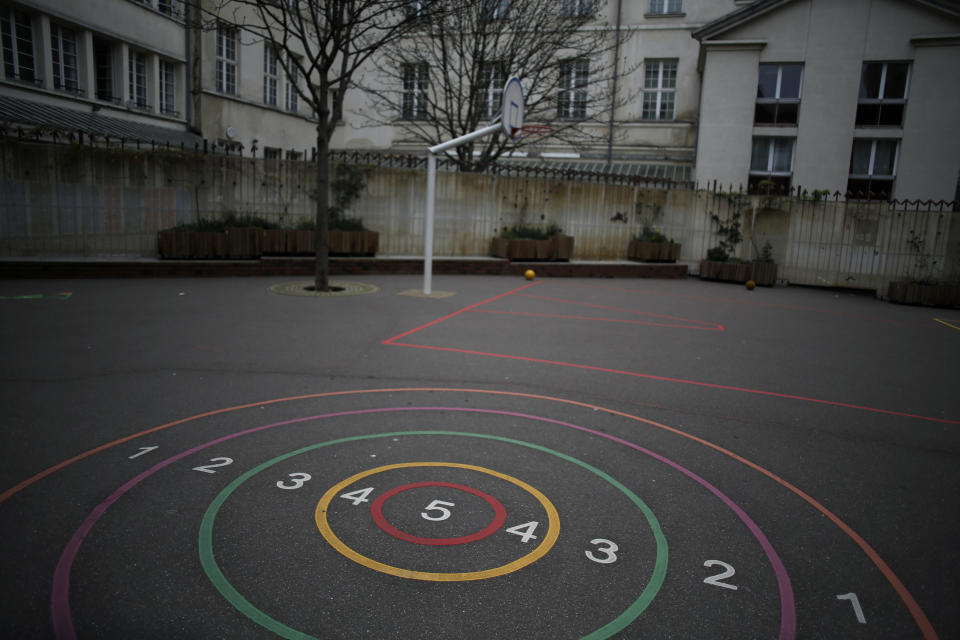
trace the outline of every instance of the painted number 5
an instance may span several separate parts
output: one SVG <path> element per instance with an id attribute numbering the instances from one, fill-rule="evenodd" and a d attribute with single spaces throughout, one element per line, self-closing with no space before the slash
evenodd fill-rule
<path id="1" fill-rule="evenodd" d="M 609 540 L 597 538 L 590 541 L 590 544 L 598 546 L 597 552 L 603 555 L 598 557 L 590 550 L 585 550 L 585 555 L 591 560 L 598 563 L 605 564 L 614 563 L 617 559 L 616 551 L 618 550 L 618 545 Z"/>
<path id="2" fill-rule="evenodd" d="M 424 512 L 421 512 L 421 515 L 424 519 L 432 521 L 442 521 L 451 517 L 451 513 L 450 510 L 444 507 L 452 507 L 456 504 L 438 500 L 434 500 L 426 507 Z M 429 515 L 427 511 L 435 511 L 440 513 L 437 515 Z"/>

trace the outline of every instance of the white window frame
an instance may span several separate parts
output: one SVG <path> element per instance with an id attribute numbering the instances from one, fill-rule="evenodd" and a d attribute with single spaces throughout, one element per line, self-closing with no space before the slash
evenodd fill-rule
<path id="1" fill-rule="evenodd" d="M 9 80 L 15 80 L 40 84 L 41 79 L 37 68 L 36 39 L 30 14 L 11 8 L 3 8 L 0 18 L 0 55 L 3 59 L 3 65 L 4 77 Z M 20 37 L 20 27 L 26 27 L 29 31 L 29 43 Z M 25 74 L 21 64 L 28 59 L 31 65 L 28 69 L 29 73 Z"/>
<path id="2" fill-rule="evenodd" d="M 231 95 L 237 95 L 238 63 L 238 30 L 225 24 L 218 24 L 216 32 L 216 90 L 220 93 Z"/>
<path id="3" fill-rule="evenodd" d="M 594 0 L 562 0 L 561 15 L 566 18 L 583 18 L 592 16 L 595 9 Z"/>
<path id="4" fill-rule="evenodd" d="M 799 120 L 799 106 L 802 100 L 805 69 L 803 63 L 787 62 L 781 63 L 760 63 L 760 67 L 776 67 L 777 71 L 777 77 L 774 97 L 756 97 L 756 104 L 778 105 L 781 104 L 797 104 L 797 122 L 780 123 L 776 122 L 770 123 L 766 122 L 758 123 L 755 115 L 755 126 L 783 126 L 794 127 L 798 126 Z M 791 67 L 799 67 L 800 75 L 797 93 L 797 97 L 782 97 L 783 69 L 788 66 Z M 759 80 L 758 82 L 758 92 L 759 90 Z M 777 120 L 776 115 L 774 120 Z"/>
<path id="5" fill-rule="evenodd" d="M 127 72 L 128 94 L 128 99 L 129 105 L 141 109 L 149 109 L 147 101 L 148 94 L 147 73 L 147 54 L 141 51 L 130 49 L 128 53 L 128 67 Z"/>
<path id="6" fill-rule="evenodd" d="M 559 71 L 560 75 L 557 109 L 558 118 L 573 119 L 584 119 L 587 115 L 587 107 L 589 76 L 589 60 L 584 57 L 562 61 Z"/>
<path id="7" fill-rule="evenodd" d="M 912 64 L 904 61 L 888 61 L 884 62 L 866 61 L 862 64 L 861 79 L 861 86 L 863 81 L 862 77 L 865 72 L 868 65 L 881 65 L 881 78 L 878 93 L 878 97 L 874 98 L 870 97 L 860 97 L 858 92 L 858 105 L 879 105 L 882 109 L 882 105 L 891 104 L 903 105 L 904 110 L 901 114 L 901 120 L 899 125 L 888 125 L 856 124 L 857 127 L 898 127 L 902 128 L 905 115 L 906 104 L 912 78 Z M 884 98 L 886 87 L 887 75 L 890 64 L 905 64 L 907 68 L 903 96 L 902 98 Z"/>
<path id="8" fill-rule="evenodd" d="M 279 83 L 278 62 L 278 55 L 275 48 L 269 43 L 264 41 L 264 76 L 263 99 L 265 105 L 276 107 L 278 104 L 278 87 Z"/>
<path id="9" fill-rule="evenodd" d="M 416 63 L 404 63 L 402 69 L 402 85 L 401 118 L 405 120 L 415 120 L 420 119 L 426 115 L 427 105 L 427 93 L 429 85 L 429 66 L 425 61 Z"/>
<path id="10" fill-rule="evenodd" d="M 174 62 L 160 59 L 159 64 L 159 107 L 161 113 L 173 115 L 177 115 L 176 86 L 177 64 Z"/>
<path id="11" fill-rule="evenodd" d="M 898 169 L 901 146 L 899 138 L 855 138 L 851 150 L 851 165 L 848 180 L 865 180 L 871 182 L 875 180 L 882 180 L 890 183 L 889 193 L 885 194 L 892 199 L 892 193 Z M 881 174 L 875 173 L 876 166 L 876 156 L 878 143 L 893 143 L 895 146 L 892 173 L 888 174 Z M 853 173 L 853 157 L 854 149 L 858 143 L 864 143 L 870 141 L 870 155 L 868 165 L 868 172 L 864 174 L 857 174 Z M 874 192 L 870 189 L 872 193 L 879 195 L 880 192 Z M 870 199 L 870 192 L 866 195 Z"/>
<path id="12" fill-rule="evenodd" d="M 76 31 L 70 28 L 52 22 L 50 26 L 51 46 L 51 55 L 54 89 L 76 93 L 80 93 L 77 39 Z"/>
<path id="13" fill-rule="evenodd" d="M 678 73 L 678 59 L 645 59 L 644 64 L 644 83 L 643 98 L 641 104 L 641 120 L 674 120 L 676 109 L 676 96 Z M 657 75 L 656 86 L 647 87 L 647 72 L 652 64 L 657 66 Z M 673 86 L 664 86 L 665 65 L 673 65 Z M 647 100 L 649 94 L 654 94 L 653 110 L 653 117 L 648 117 Z M 663 113 L 664 99 L 667 94 L 671 95 L 670 108 L 668 115 Z"/>
<path id="14" fill-rule="evenodd" d="M 285 108 L 288 112 L 297 113 L 299 108 L 299 93 L 297 89 L 301 75 L 299 69 L 295 61 L 291 60 L 288 66 L 288 73 L 286 77 L 285 90 Z"/>
<path id="15" fill-rule="evenodd" d="M 797 138 L 784 136 L 754 136 L 752 140 L 751 149 L 753 148 L 753 143 L 757 140 L 765 140 L 769 141 L 765 169 L 753 169 L 754 161 L 753 152 L 751 155 L 749 175 L 753 177 L 789 178 L 791 185 L 795 164 L 796 148 Z M 774 167 L 776 153 L 776 146 L 778 141 L 789 141 L 790 145 L 790 155 L 789 170 L 775 170 Z"/>
<path id="16" fill-rule="evenodd" d="M 495 61 L 482 64 L 480 74 L 480 84 L 478 95 L 480 101 L 481 117 L 491 118 L 500 113 L 502 106 L 503 90 L 507 80 L 507 73 L 506 66 L 503 62 Z"/>
<path id="17" fill-rule="evenodd" d="M 648 15 L 678 15 L 683 13 L 683 5 L 682 0 L 650 0 Z"/>

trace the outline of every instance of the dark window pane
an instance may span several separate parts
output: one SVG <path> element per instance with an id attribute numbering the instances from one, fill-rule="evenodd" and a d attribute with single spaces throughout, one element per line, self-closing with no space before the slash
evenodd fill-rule
<path id="1" fill-rule="evenodd" d="M 880 88 L 883 66 L 882 64 L 874 63 L 864 63 L 862 66 L 862 73 L 859 97 L 862 99 L 878 99 L 880 96 Z"/>
<path id="2" fill-rule="evenodd" d="M 754 137 L 752 143 L 751 171 L 769 171 L 769 162 L 770 138 L 766 138 Z"/>
<path id="3" fill-rule="evenodd" d="M 755 110 L 755 124 L 774 124 L 776 120 L 776 103 L 757 103 Z"/>
<path id="4" fill-rule="evenodd" d="M 799 103 L 779 103 L 778 105 L 776 120 L 776 124 L 787 125 L 793 125 L 797 124 Z"/>
<path id="5" fill-rule="evenodd" d="M 786 64 L 781 67 L 780 93 L 778 97 L 782 99 L 798 99 L 800 96 L 802 69 L 802 65 L 798 64 Z"/>
<path id="6" fill-rule="evenodd" d="M 759 68 L 758 98 L 776 98 L 776 93 L 778 69 L 778 65 L 761 64 Z"/>
<path id="7" fill-rule="evenodd" d="M 880 106 L 880 110 L 878 123 L 881 125 L 894 126 L 900 126 L 902 123 L 904 104 L 884 104 Z"/>
<path id="8" fill-rule="evenodd" d="M 906 96 L 906 89 L 909 65 L 906 63 L 887 63 L 887 72 L 883 98 L 890 99 L 904 99 Z"/>
<path id="9" fill-rule="evenodd" d="M 878 176 L 890 176 L 894 175 L 895 162 L 898 144 L 897 140 L 877 140 L 876 146 L 873 170 L 871 175 Z"/>
<path id="10" fill-rule="evenodd" d="M 850 173 L 854 175 L 868 175 L 870 171 L 870 158 L 872 150 L 872 142 L 869 140 L 855 140 L 853 146 L 851 161 Z"/>
<path id="11" fill-rule="evenodd" d="M 856 126 L 876 126 L 879 122 L 880 104 L 859 104 L 857 108 L 856 117 Z"/>

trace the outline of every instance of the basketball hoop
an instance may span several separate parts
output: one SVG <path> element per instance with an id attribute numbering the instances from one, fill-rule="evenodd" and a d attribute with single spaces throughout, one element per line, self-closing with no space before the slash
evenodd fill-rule
<path id="1" fill-rule="evenodd" d="M 523 125 L 515 132 L 514 139 L 527 138 L 525 137 L 536 138 L 541 138 L 551 134 L 554 130 L 552 127 L 544 125 Z"/>

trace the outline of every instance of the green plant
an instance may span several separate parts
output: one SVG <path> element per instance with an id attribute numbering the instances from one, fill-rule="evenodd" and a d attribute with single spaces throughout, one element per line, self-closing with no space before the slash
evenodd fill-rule
<path id="1" fill-rule="evenodd" d="M 658 231 L 653 229 L 648 226 L 644 226 L 642 232 L 634 237 L 634 240 L 640 242 L 645 242 L 662 243 L 670 241 L 665 235 Z"/>
<path id="2" fill-rule="evenodd" d="M 909 238 L 907 244 L 913 254 L 914 260 L 913 270 L 914 276 L 914 281 L 921 284 L 931 284 L 936 283 L 932 273 L 931 254 L 926 249 L 926 240 L 914 230 L 911 229 Z"/>
<path id="3" fill-rule="evenodd" d="M 717 234 L 719 238 L 718 245 L 708 250 L 707 259 L 713 261 L 729 261 L 738 245 L 742 240 L 741 227 L 741 214 L 738 206 L 731 206 L 731 212 L 727 218 L 722 219 L 714 212 L 710 213 L 711 221 L 718 225 Z"/>
<path id="4" fill-rule="evenodd" d="M 562 228 L 555 224 L 551 224 L 545 229 L 533 226 L 519 224 L 508 227 L 503 227 L 500 235 L 502 238 L 515 239 L 534 239 L 543 240 L 548 239 L 553 236 L 562 234 Z"/>
<path id="5" fill-rule="evenodd" d="M 258 216 L 242 216 L 238 217 L 233 213 L 229 213 L 226 217 L 219 219 L 201 219 L 194 223 L 187 223 L 176 225 L 173 229 L 206 232 L 225 232 L 228 228 L 247 227 L 251 227 L 263 229 L 279 229 L 281 225 Z"/>
<path id="6" fill-rule="evenodd" d="M 366 188 L 366 168 L 362 166 L 345 164 L 335 164 L 331 186 L 334 204 L 329 209 L 328 229 L 346 231 L 367 231 L 360 217 L 349 217 L 344 214 L 354 204 Z"/>
<path id="7" fill-rule="evenodd" d="M 773 252 L 773 248 L 770 242 L 766 242 L 761 249 L 758 256 L 753 260 L 754 262 L 767 263 L 774 263 Z"/>

